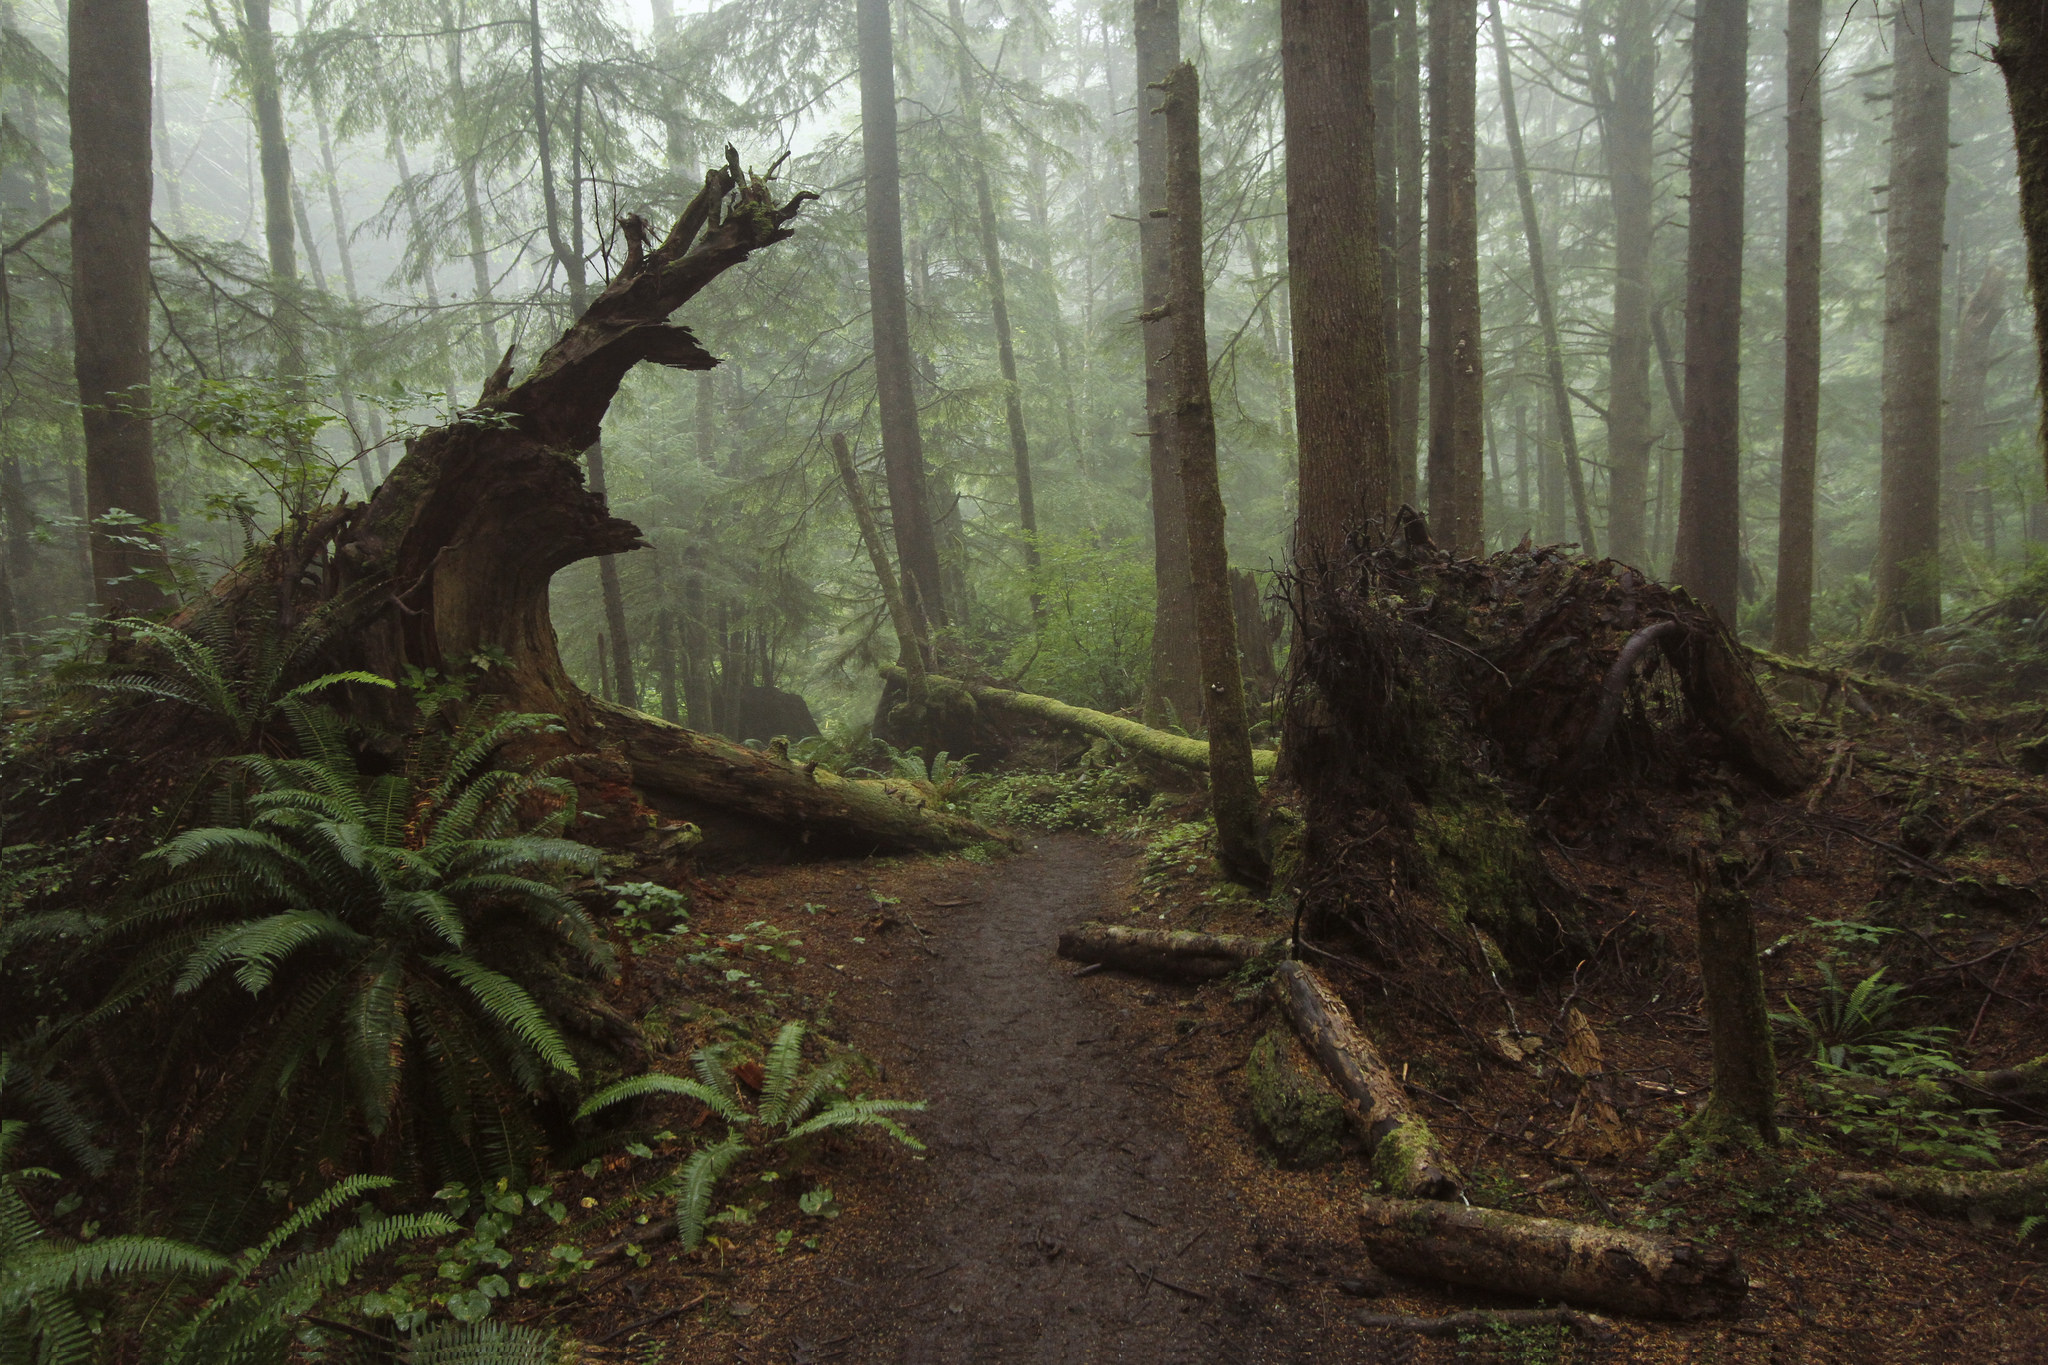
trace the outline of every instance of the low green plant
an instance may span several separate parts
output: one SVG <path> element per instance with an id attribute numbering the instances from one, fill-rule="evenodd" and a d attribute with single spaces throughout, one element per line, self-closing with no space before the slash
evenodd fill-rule
<path id="1" fill-rule="evenodd" d="M 920 750 L 899 751 L 884 745 L 892 775 L 914 786 L 928 808 L 940 811 L 952 810 L 963 801 L 981 779 L 970 770 L 972 755 L 953 760 L 947 751 L 941 751 L 927 760 Z"/>
<path id="2" fill-rule="evenodd" d="M 846 1096 L 845 1079 L 850 1059 L 844 1053 L 812 1067 L 803 1060 L 804 1023 L 794 1020 L 782 1026 L 760 1064 L 759 1098 L 750 1109 L 734 1066 L 732 1043 L 700 1048 L 691 1056 L 695 1077 L 652 1073 L 620 1081 L 591 1097 L 578 1112 L 579 1120 L 629 1100 L 657 1094 L 680 1095 L 698 1101 L 729 1125 L 725 1139 L 698 1149 L 647 1191 L 650 1196 L 674 1198 L 679 1240 L 687 1250 L 702 1245 L 712 1199 L 719 1182 L 739 1159 L 754 1149 L 746 1135 L 761 1133 L 764 1146 L 791 1148 L 827 1131 L 876 1129 L 919 1151 L 924 1145 L 894 1119 L 894 1114 L 924 1111 L 924 1101 L 880 1100 Z"/>
<path id="3" fill-rule="evenodd" d="M 1898 1022 L 1901 1009 L 1910 1000 L 1903 986 L 1885 981 L 1882 968 L 1850 985 L 1840 979 L 1832 962 L 1822 959 L 1816 966 L 1822 983 L 1819 996 L 1811 1015 L 1787 998 L 1787 1012 L 1772 1015 L 1773 1021 L 1790 1027 L 1805 1037 L 1817 1064 L 1848 1071 L 1865 1071 L 1881 1063 L 1876 1049 L 1910 1047 L 1930 1052 L 1952 1031 L 1934 1026 L 1909 1026 Z"/>

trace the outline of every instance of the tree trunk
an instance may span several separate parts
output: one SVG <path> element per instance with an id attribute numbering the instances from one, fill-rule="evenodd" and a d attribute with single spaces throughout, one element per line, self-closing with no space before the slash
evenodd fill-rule
<path id="1" fill-rule="evenodd" d="M 1539 220 L 1515 102 L 1511 59 L 1498 1 L 1491 0 L 1491 18 L 1503 112 L 1531 269 L 1531 279 L 1563 468 L 1569 488 L 1582 553 L 1591 558 L 1598 556 L 1589 498 L 1578 449 L 1571 393 L 1566 383 L 1553 294 L 1549 286 Z"/>
<path id="2" fill-rule="evenodd" d="M 1217 830 L 1219 863 L 1226 875 L 1239 882 L 1262 887 L 1271 876 L 1259 826 L 1258 800 L 1230 589 L 1225 508 L 1220 491 L 1207 347 L 1198 78 L 1193 64 L 1184 62 L 1169 76 L 1162 93 L 1167 129 L 1167 204 L 1171 231 L 1168 312 L 1175 322 L 1172 417 L 1186 509 L 1188 554 L 1193 582 L 1204 694 L 1203 715 L 1210 743 L 1210 800 Z M 1368 271 L 1375 265 L 1370 224 L 1355 244 Z M 1364 328 L 1369 341 L 1378 338 L 1376 322 Z"/>
<path id="3" fill-rule="evenodd" d="M 1202 724 L 1202 693 L 1192 582 L 1187 554 L 1186 509 L 1176 453 L 1173 444 L 1171 364 L 1175 327 L 1167 309 L 1169 228 L 1164 213 L 1166 197 L 1166 130 L 1155 89 L 1180 62 L 1178 0 L 1134 0 L 1138 127 L 1138 202 L 1142 337 L 1144 345 L 1147 427 L 1154 548 L 1155 613 L 1145 711 L 1148 724 L 1178 723 L 1193 730 Z"/>
<path id="4" fill-rule="evenodd" d="M 1400 346 L 1398 303 L 1400 287 L 1398 144 L 1399 39 L 1398 0 L 1369 0 L 1368 11 L 1372 138 L 1379 276 L 1383 369 L 1387 399 L 1389 480 L 1388 505 L 1397 508 L 1405 499 L 1396 440 L 1401 384 L 1408 381 L 1394 369 Z M 1283 42 L 1283 98 L 1287 61 Z"/>
<path id="5" fill-rule="evenodd" d="M 463 193 L 463 220 L 468 242 L 474 294 L 477 303 L 481 361 L 486 371 L 498 362 L 500 353 L 495 323 L 488 310 L 492 290 L 488 247 L 477 173 L 478 152 L 468 141 L 469 98 L 466 84 L 463 36 L 467 6 L 457 5 L 451 18 L 448 9 L 442 11 L 449 33 L 447 63 L 449 94 L 454 112 L 451 128 L 451 151 L 460 169 Z"/>
<path id="6" fill-rule="evenodd" d="M 91 588 L 97 601 L 114 616 L 147 613 L 163 605 L 168 562 L 154 528 L 162 517 L 148 408 L 150 404 L 151 51 L 147 0 L 72 0 L 69 16 L 70 72 L 69 94 L 73 183 L 71 213 L 74 356 L 85 438 L 85 512 L 90 523 Z"/>
<path id="7" fill-rule="evenodd" d="M 1694 853 L 1699 960 L 1712 1055 L 1710 1096 L 1706 1107 L 1686 1127 L 1702 1141 L 1778 1141 L 1776 1073 L 1769 1014 L 1757 952 L 1754 918 L 1748 896 L 1734 885 L 1713 854 Z"/>
<path id="8" fill-rule="evenodd" d="M 862 541 L 873 568 L 899 644 L 899 664 L 906 674 L 906 702 L 910 715 L 907 730 L 920 730 L 927 700 L 925 647 L 916 621 L 889 561 L 879 527 L 866 499 L 845 435 L 835 433 L 831 441 L 835 464 Z"/>
<path id="9" fill-rule="evenodd" d="M 1843 1173 L 1841 1179 L 1878 1197 L 1905 1202 L 1937 1214 L 1960 1216 L 1979 1214 L 2019 1218 L 2048 1216 L 2048 1159 L 2023 1168 L 1986 1171 L 1950 1171 L 1922 1168 L 1876 1173 Z"/>
<path id="10" fill-rule="evenodd" d="M 1785 281 L 1786 335 L 1776 594 L 1772 646 L 1778 653 L 1800 657 L 1810 648 L 1815 546 L 1815 500 L 1817 479 L 1822 326 L 1821 297 L 1823 177 L 1823 73 L 1821 39 L 1826 0 L 1789 0 L 1787 36 L 1787 205 Z"/>
<path id="11" fill-rule="evenodd" d="M 1958 537 L 1967 537 L 1971 506 L 1964 492 L 1986 472 L 1977 467 L 1986 449 L 1985 390 L 1993 363 L 1992 342 L 2003 316 L 2005 279 L 2001 267 L 1993 263 L 1964 307 L 1955 334 L 1942 442 L 1947 511 Z"/>
<path id="12" fill-rule="evenodd" d="M 245 67 L 258 141 L 264 212 L 264 231 L 270 275 L 281 296 L 274 325 L 280 329 L 286 375 L 298 376 L 304 369 L 296 321 L 294 292 L 298 275 L 294 246 L 291 162 L 283 115 L 269 0 L 242 0 L 242 33 Z"/>
<path id="13" fill-rule="evenodd" d="M 664 606 L 657 615 L 655 644 L 657 680 L 662 720 L 672 724 L 680 724 L 682 719 L 677 682 L 675 629 L 673 612 Z"/>
<path id="14" fill-rule="evenodd" d="M 1732 626 L 1738 606 L 1740 567 L 1740 343 L 1747 75 L 1748 0 L 1697 0 L 1692 47 L 1692 139 L 1687 256 L 1684 443 L 1678 529 L 1672 576 Z"/>
<path id="15" fill-rule="evenodd" d="M 943 627 L 948 619 L 941 568 L 931 514 L 909 336 L 908 299 L 905 279 L 894 62 L 889 0 L 857 0 L 868 267 L 877 397 L 881 420 L 883 456 L 897 556 L 914 610 L 933 625 Z"/>
<path id="16" fill-rule="evenodd" d="M 1626 2 L 1614 5 L 1612 67 L 1597 50 L 1589 57 L 1593 95 L 1599 113 L 1614 222 L 1615 277 L 1609 359 L 1608 425 L 1610 474 L 1607 534 L 1609 554 L 1640 568 L 1648 563 L 1645 519 L 1652 440 L 1650 362 L 1651 257 L 1654 231 L 1657 39 L 1655 6 Z"/>
<path id="17" fill-rule="evenodd" d="M 1399 47 L 1395 77 L 1396 96 L 1394 109 L 1397 200 L 1395 231 L 1399 261 L 1396 289 L 1396 350 L 1389 360 L 1390 372 L 1397 382 L 1393 390 L 1393 453 L 1400 485 L 1399 503 L 1417 505 L 1417 460 L 1424 368 L 1422 343 L 1424 279 L 1423 261 L 1424 153 L 1420 67 L 1422 42 L 1417 10 L 1419 0 L 1397 0 L 1396 30 Z"/>
<path id="18" fill-rule="evenodd" d="M 1347 1102 L 1347 1114 L 1365 1144 L 1379 1187 L 1401 1198 L 1462 1199 L 1462 1177 L 1439 1149 L 1425 1122 L 1411 1109 L 1402 1085 L 1367 1039 L 1358 1031 L 1348 1008 L 1323 978 L 1301 962 L 1280 962 L 1272 978 L 1273 995 L 1303 1041 Z"/>
<path id="19" fill-rule="evenodd" d="M 1891 153 L 1886 231 L 1885 302 L 1883 338 L 1880 501 L 1872 628 L 1879 636 L 1925 631 L 1941 623 L 1940 519 L 1941 497 L 1941 378 L 1944 223 L 1948 184 L 1949 98 L 1954 0 L 1920 0 L 1895 6 Z"/>
<path id="20" fill-rule="evenodd" d="M 950 0 L 950 17 L 956 46 L 957 75 L 970 144 L 984 274 L 988 288 L 1000 370 L 1004 385 L 1005 417 L 1011 449 L 1027 572 L 1031 575 L 1029 592 L 1034 622 L 1043 615 L 1037 577 L 1040 561 L 1030 453 L 1018 379 L 999 235 L 982 141 L 982 118 L 961 0 Z"/>
<path id="21" fill-rule="evenodd" d="M 1429 15 L 1429 87 L 1428 278 L 1430 420 L 1427 465 L 1429 507 L 1433 530 L 1455 554 L 1476 554 L 1483 550 L 1483 363 L 1480 309 L 1476 191 L 1476 0 L 1434 0 Z"/>
<path id="22" fill-rule="evenodd" d="M 2021 220 L 2026 245 L 2028 290 L 2033 306 L 2037 374 L 2048 378 L 2048 8 L 2038 0 L 1991 0 L 1998 35 L 1993 54 L 2004 78 L 2015 131 Z M 2048 463 L 2048 405 L 2043 405 L 2040 452 Z"/>
<path id="23" fill-rule="evenodd" d="M 1152 929 L 1087 922 L 1060 933 L 1057 946 L 1058 955 L 1066 959 L 1169 980 L 1214 979 L 1230 975 L 1252 961 L 1276 953 L 1284 945 L 1282 940 L 1177 930 Z"/>
<path id="24" fill-rule="evenodd" d="M 1370 18 L 1366 0 L 1281 0 L 1280 15 L 1285 116 L 1288 266 L 1293 304 L 1294 378 L 1299 456 L 1294 556 L 1304 562 L 1331 562 L 1343 552 L 1346 537 L 1357 529 L 1386 522 L 1398 485 L 1392 454 L 1386 366 L 1387 314 L 1382 301 L 1381 263 L 1391 255 L 1379 229 Z"/>
<path id="25" fill-rule="evenodd" d="M 1360 1219 L 1366 1250 L 1375 1265 L 1391 1273 L 1467 1285 L 1520 1297 L 1559 1300 L 1648 1317 L 1691 1319 L 1734 1313 L 1746 1296 L 1749 1284 L 1735 1252 L 1661 1235 L 1625 1231 L 1435 1201 L 1366 1198 Z"/>

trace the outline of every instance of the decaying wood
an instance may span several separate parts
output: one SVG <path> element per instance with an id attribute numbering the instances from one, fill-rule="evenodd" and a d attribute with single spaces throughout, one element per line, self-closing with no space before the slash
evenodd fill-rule
<path id="1" fill-rule="evenodd" d="M 1327 982 L 1306 965 L 1292 960 L 1279 963 L 1272 980 L 1273 994 L 1301 1038 L 1347 1101 L 1347 1113 L 1366 1146 L 1375 1175 L 1382 1187 L 1395 1195 L 1428 1199 L 1460 1198 L 1462 1178 L 1438 1148 L 1426 1124 L 1409 1106 L 1402 1085 L 1354 1023 L 1348 1009 Z"/>
<path id="2" fill-rule="evenodd" d="M 1069 960 L 1106 966 L 1136 974 L 1175 980 L 1218 978 L 1239 970 L 1248 962 L 1280 951 L 1281 941 L 1256 937 L 1130 927 L 1088 921 L 1062 932 L 1058 941 L 1058 955 Z"/>
<path id="3" fill-rule="evenodd" d="M 2048 1215 L 2048 1159 L 2021 1169 L 1989 1171 L 1947 1171 L 1927 1169 L 1902 1169 L 1878 1173 L 1843 1172 L 1840 1179 L 1877 1197 L 1906 1203 L 1933 1213 L 1960 1217 L 1978 1210 L 1996 1217 L 2022 1217 Z"/>
<path id="4" fill-rule="evenodd" d="M 1206 772 L 1210 761 L 1207 741 L 1167 733 L 1121 717 L 1057 701 L 1052 698 L 931 675 L 931 681 L 962 690 L 978 704 L 1012 712 L 1020 717 L 1098 736 L 1131 751 L 1176 766 Z M 1270 750 L 1253 750 L 1253 772 L 1260 777 L 1271 776 L 1277 761 L 1277 752 Z M 900 680 L 899 671 L 885 668 L 884 675 Z"/>
<path id="5" fill-rule="evenodd" d="M 1469 1310 L 1432 1317 L 1383 1314 L 1360 1314 L 1354 1320 L 1361 1326 L 1370 1329 L 1409 1331 L 1428 1338 L 1447 1339 L 1467 1334 L 1480 1334 L 1550 1326 L 1566 1327 L 1584 1337 L 1598 1339 L 1612 1336 L 1614 1329 L 1610 1322 L 1595 1315 L 1568 1308 Z"/>
<path id="6" fill-rule="evenodd" d="M 1695 1319 L 1733 1312 L 1745 1298 L 1749 1282 L 1734 1251 L 1670 1237 L 1533 1217 L 1439 1201 L 1367 1197 L 1361 1207 L 1361 1230 L 1372 1263 L 1388 1272 L 1649 1317 Z"/>

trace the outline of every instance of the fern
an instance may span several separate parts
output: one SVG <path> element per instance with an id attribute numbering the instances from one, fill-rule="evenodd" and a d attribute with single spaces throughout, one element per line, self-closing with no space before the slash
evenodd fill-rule
<path id="1" fill-rule="evenodd" d="M 492 1321 L 473 1324 L 447 1323 L 417 1334 L 406 1345 L 402 1358 L 406 1365 L 569 1365 L 577 1356 L 574 1345 L 555 1333 L 542 1333 L 532 1328 Z"/>
<path id="2" fill-rule="evenodd" d="M 750 1149 L 735 1131 L 718 1143 L 692 1153 L 679 1170 L 649 1191 L 657 1197 L 673 1193 L 679 1242 L 686 1249 L 694 1249 L 702 1244 L 706 1217 L 717 1185 L 734 1163 Z"/>
<path id="3" fill-rule="evenodd" d="M 653 1073 L 627 1079 L 611 1085 L 590 1098 L 577 1110 L 577 1120 L 584 1119 L 603 1109 L 627 1100 L 653 1094 L 679 1094 L 699 1101 L 731 1123 L 746 1123 L 751 1118 L 735 1098 L 696 1079 Z"/>
<path id="4" fill-rule="evenodd" d="M 815 1116 L 790 1128 L 779 1141 L 790 1143 L 826 1130 L 866 1127 L 880 1128 L 900 1142 L 917 1150 L 923 1150 L 925 1145 L 887 1115 L 902 1112 L 923 1112 L 927 1106 L 923 1101 L 857 1100 L 839 1099 L 828 1105 Z"/>

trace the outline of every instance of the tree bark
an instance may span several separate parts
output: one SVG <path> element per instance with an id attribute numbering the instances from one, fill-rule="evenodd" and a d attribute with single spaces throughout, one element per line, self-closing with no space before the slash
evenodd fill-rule
<path id="1" fill-rule="evenodd" d="M 1044 614 L 1037 578 L 1040 563 L 1031 458 L 1021 399 L 998 228 L 982 139 L 982 116 L 961 0 L 950 0 L 950 17 L 956 45 L 957 77 L 972 150 L 973 175 L 984 275 L 989 290 L 992 321 L 997 344 L 999 370 L 1004 384 L 1005 418 L 1017 491 L 1019 525 L 1023 534 L 1025 564 L 1030 577 L 1029 594 L 1034 622 Z"/>
<path id="2" fill-rule="evenodd" d="M 451 129 L 451 150 L 460 170 L 463 194 L 463 222 L 468 241 L 482 362 L 486 371 L 498 362 L 500 353 L 495 322 L 488 309 L 492 290 L 489 255 L 477 171 L 478 154 L 467 129 L 470 107 L 466 80 L 463 35 L 467 15 L 466 5 L 458 4 L 452 14 L 443 9 L 444 21 L 449 30 L 447 56 L 449 94 L 454 113 Z"/>
<path id="3" fill-rule="evenodd" d="M 911 715 L 910 729 L 916 730 L 927 703 L 926 663 L 924 645 L 915 615 L 911 610 L 889 561 L 878 525 L 865 496 L 845 435 L 834 433 L 832 447 L 837 472 L 884 599 L 899 645 L 899 664 L 906 676 L 905 694 Z"/>
<path id="4" fill-rule="evenodd" d="M 1817 480 L 1822 326 L 1821 297 L 1823 177 L 1823 72 L 1821 38 L 1826 0 L 1789 0 L 1787 36 L 1787 197 L 1785 287 L 1786 320 L 1784 394 L 1773 649 L 1788 656 L 1803 656 L 1810 647 L 1815 545 L 1815 501 Z"/>
<path id="5" fill-rule="evenodd" d="M 2021 221 L 2026 247 L 2028 291 L 2033 310 L 2037 374 L 2048 377 L 2048 8 L 2039 0 L 1991 0 L 1998 38 L 1992 53 L 2003 74 L 2015 132 Z M 2043 405 L 2039 453 L 2048 465 L 2048 405 Z"/>
<path id="6" fill-rule="evenodd" d="M 295 375 L 303 371 L 292 295 L 298 276 L 294 245 L 291 162 L 283 115 L 269 0 L 242 0 L 242 34 L 246 75 L 257 134 L 264 209 L 264 231 L 270 276 L 283 297 L 277 307 L 287 374 Z"/>
<path id="7" fill-rule="evenodd" d="M 1169 229 L 1166 217 L 1166 131 L 1154 91 L 1180 61 L 1178 0 L 1133 0 L 1138 122 L 1138 201 L 1142 337 L 1144 346 L 1147 428 L 1154 549 L 1155 615 L 1145 709 L 1146 722 L 1199 728 L 1202 717 L 1201 679 L 1192 582 L 1187 555 L 1186 512 L 1171 419 L 1171 360 L 1175 329 L 1167 310 Z"/>
<path id="8" fill-rule="evenodd" d="M 151 51 L 147 0 L 72 0 L 69 16 L 70 74 L 69 94 L 73 183 L 71 211 L 74 360 L 85 435 L 85 512 L 90 525 L 91 583 L 95 599 L 113 616 L 147 613 L 164 605 L 168 561 L 154 528 L 162 516 L 149 415 L 150 395 Z M 141 525 L 113 525 L 112 514 L 140 521 Z"/>
<path id="9" fill-rule="evenodd" d="M 1712 853 L 1694 853 L 1699 960 L 1712 1055 L 1710 1096 L 1706 1108 L 1687 1125 L 1703 1141 L 1778 1141 L 1776 1072 L 1768 1010 L 1757 952 L 1754 918 L 1748 896 L 1733 884 Z"/>
<path id="10" fill-rule="evenodd" d="M 1420 66 L 1422 43 L 1417 0 L 1396 0 L 1397 67 L 1395 75 L 1395 143 L 1397 196 L 1395 233 L 1399 258 L 1395 304 L 1397 344 L 1388 366 L 1397 382 L 1393 390 L 1393 453 L 1400 485 L 1399 504 L 1417 505 L 1417 462 L 1424 367 L 1423 357 L 1424 281 L 1423 259 L 1424 151 Z"/>
<path id="11" fill-rule="evenodd" d="M 1692 45 L 1692 136 L 1687 263 L 1684 442 L 1678 526 L 1672 576 L 1731 625 L 1737 618 L 1740 569 L 1740 343 L 1747 75 L 1748 0 L 1697 0 Z"/>
<path id="12" fill-rule="evenodd" d="M 1895 6 L 1891 153 L 1887 218 L 1882 374 L 1881 460 L 1877 562 L 1874 567 L 1872 629 L 1879 636 L 1924 631 L 1941 623 L 1940 515 L 1941 503 L 1941 371 L 1945 209 L 1948 186 L 1949 98 L 1954 0 L 1917 0 Z"/>
<path id="13" fill-rule="evenodd" d="M 1610 474 L 1607 532 L 1609 554 L 1632 565 L 1648 566 L 1645 518 L 1652 440 L 1650 362 L 1651 255 L 1654 237 L 1657 13 L 1653 6 L 1625 1 L 1614 6 L 1611 64 L 1597 51 L 1589 58 L 1595 104 L 1599 112 L 1614 224 L 1615 277 L 1609 359 L 1608 429 Z"/>
<path id="14" fill-rule="evenodd" d="M 1981 477 L 1984 471 L 1976 468 L 1986 449 L 1986 386 L 1995 358 L 1990 350 L 2004 311 L 2004 271 L 1994 262 L 1964 306 L 1955 334 L 1942 442 L 1946 512 L 1959 539 L 1966 536 L 1971 513 L 1970 499 L 1964 497 L 1973 477 Z"/>
<path id="15" fill-rule="evenodd" d="M 1279 952 L 1281 940 L 1243 936 L 1142 928 L 1087 922 L 1059 934 L 1057 952 L 1061 958 L 1169 980 L 1214 979 L 1232 974 L 1250 961 Z"/>
<path id="16" fill-rule="evenodd" d="M 1590 558 L 1598 557 L 1590 503 L 1578 449 L 1571 393 L 1566 383 L 1553 294 L 1548 281 L 1539 220 L 1515 102 L 1511 60 L 1498 0 L 1492 0 L 1490 12 L 1502 106 L 1531 269 L 1531 278 L 1563 467 L 1569 487 L 1582 554 Z M 1474 297 L 1477 289 L 1475 268 Z"/>
<path id="17" fill-rule="evenodd" d="M 1951 1171 L 1909 1168 L 1880 1173 L 1843 1173 L 1841 1179 L 1878 1197 L 1905 1202 L 1933 1213 L 1962 1217 L 1980 1211 L 1991 1215 L 2018 1218 L 2048 1215 L 2048 1159 L 2024 1168 L 1988 1171 Z"/>
<path id="18" fill-rule="evenodd" d="M 1453 553 L 1469 555 L 1483 550 L 1483 363 L 1480 310 L 1476 176 L 1477 0 L 1434 0 L 1429 13 L 1429 63 L 1428 278 L 1430 423 L 1427 447 L 1427 487 L 1433 532 Z"/>
<path id="19" fill-rule="evenodd" d="M 1370 13 L 1366 0 L 1281 0 L 1280 19 L 1285 116 L 1288 266 L 1293 306 L 1294 383 L 1299 456 L 1294 557 L 1306 563 L 1335 561 L 1348 534 L 1385 521 L 1397 492 L 1387 387 L 1387 312 L 1383 306 L 1381 266 L 1393 254 L 1380 226 Z"/>
<path id="20" fill-rule="evenodd" d="M 1748 1282 L 1735 1252 L 1660 1235 L 1632 1232 L 1434 1201 L 1366 1198 L 1360 1220 L 1367 1253 L 1375 1265 L 1391 1273 L 1446 1281 L 1524 1297 L 1557 1300 L 1647 1317 L 1694 1319 L 1733 1313 L 1747 1296 Z"/>
<path id="21" fill-rule="evenodd" d="M 682 718 L 677 682 L 675 629 L 673 612 L 664 606 L 656 618 L 656 667 L 661 718 L 666 722 L 680 725 Z"/>
<path id="22" fill-rule="evenodd" d="M 857 13 L 868 266 L 877 396 L 894 539 L 914 611 L 935 626 L 943 627 L 949 618 L 931 512 L 909 337 L 908 297 L 905 279 L 894 62 L 889 0 L 858 0 Z"/>
<path id="23" fill-rule="evenodd" d="M 1207 348 L 1199 87 L 1195 66 L 1184 61 L 1164 83 L 1162 108 L 1167 122 L 1167 194 L 1170 272 L 1168 307 L 1175 324 L 1172 419 L 1186 510 L 1188 555 L 1193 582 L 1204 694 L 1203 714 L 1210 745 L 1210 803 L 1217 830 L 1219 862 L 1228 877 L 1263 887 L 1271 876 L 1260 828 L 1257 793 L 1230 586 L 1225 509 L 1220 490 Z M 1368 271 L 1375 265 L 1370 224 L 1356 245 Z M 1376 324 L 1364 328 L 1369 341 L 1378 339 Z"/>
<path id="24" fill-rule="evenodd" d="M 1462 1199 L 1462 1176 L 1438 1148 L 1426 1124 L 1409 1105 L 1400 1081 L 1358 1029 L 1341 999 L 1321 976 L 1300 962 L 1291 960 L 1278 964 L 1272 979 L 1273 995 L 1303 1041 L 1347 1101 L 1347 1115 L 1364 1142 L 1379 1186 L 1399 1198 Z"/>

